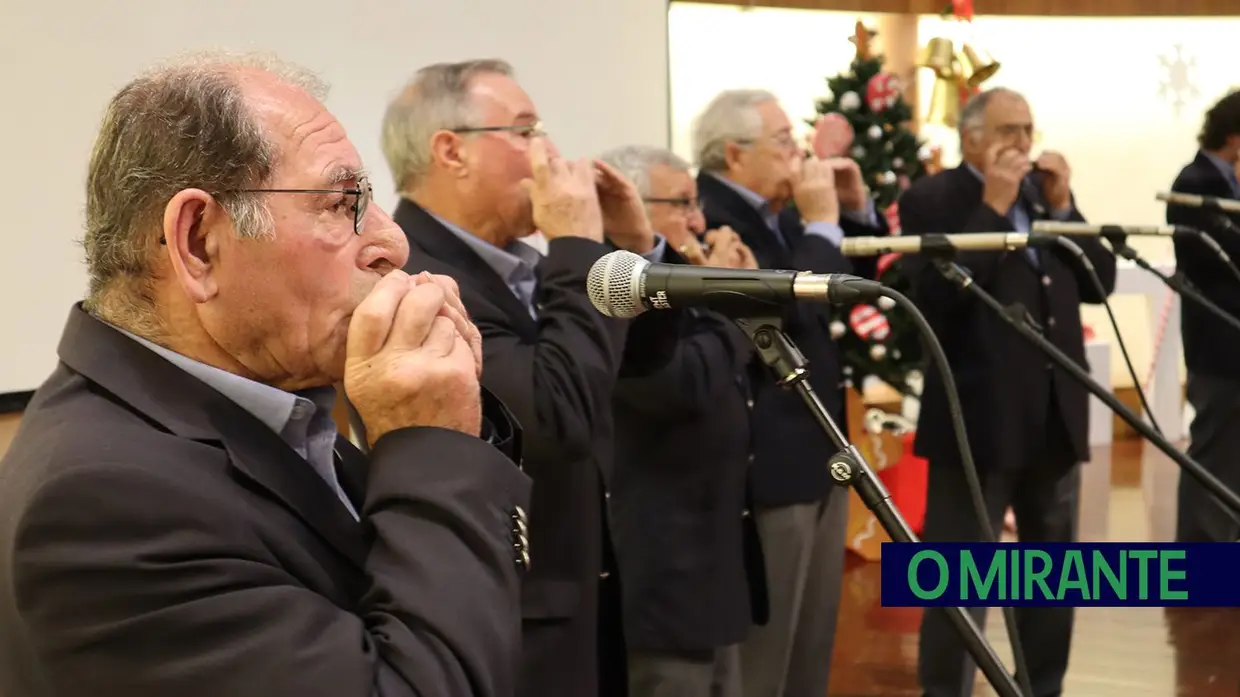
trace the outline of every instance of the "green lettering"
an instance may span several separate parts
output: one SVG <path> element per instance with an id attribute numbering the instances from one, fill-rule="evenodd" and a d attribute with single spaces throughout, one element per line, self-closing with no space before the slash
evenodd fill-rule
<path id="1" fill-rule="evenodd" d="M 1020 572 L 1020 562 L 1021 556 L 1019 552 L 1015 552 L 1009 556 L 1011 564 L 1010 591 L 1008 597 L 1005 598 L 1001 596 L 1000 600 L 1015 600 L 1020 598 L 1019 590 Z"/>
<path id="2" fill-rule="evenodd" d="M 948 586 L 949 576 L 948 566 L 945 558 L 938 552 L 931 550 L 923 550 L 916 553 L 910 561 L 908 572 L 908 581 L 910 589 L 921 600 L 931 600 L 939 598 Z M 939 581 L 932 591 L 926 591 L 920 584 L 917 577 L 917 570 L 921 562 L 927 559 L 933 560 L 939 566 Z"/>
<path id="3" fill-rule="evenodd" d="M 998 587 L 1001 600 L 1002 599 L 1004 583 L 1004 571 L 1006 566 L 1005 551 L 1001 549 L 996 551 L 990 562 L 984 581 L 981 579 L 979 571 L 971 552 L 965 549 L 962 553 L 960 591 L 962 601 L 967 600 L 970 588 L 977 588 L 976 596 L 978 600 L 987 600 L 990 593 L 992 584 L 998 579 Z"/>
<path id="4" fill-rule="evenodd" d="M 1068 589 L 1072 588 L 1080 592 L 1081 600 L 1090 601 L 1090 594 L 1080 550 L 1069 550 L 1062 566 L 1056 599 L 1063 600 Z"/>
<path id="5" fill-rule="evenodd" d="M 1186 570 L 1170 570 L 1170 559 L 1186 559 L 1186 552 L 1182 550 L 1163 550 L 1159 552 L 1160 564 L 1160 600 L 1186 600 L 1188 596 L 1187 592 L 1183 590 L 1171 590 L 1168 585 L 1170 580 L 1186 580 Z"/>
<path id="6" fill-rule="evenodd" d="M 1149 563 L 1158 553 L 1152 550 L 1131 550 L 1129 553 L 1129 558 L 1138 560 L 1138 567 L 1139 571 L 1138 576 L 1139 585 L 1137 597 L 1142 600 L 1149 599 Z"/>
<path id="7" fill-rule="evenodd" d="M 1024 586 L 1024 600 L 1034 599 L 1032 586 L 1036 583 L 1041 589 L 1041 598 L 1050 599 L 1054 597 L 1044 579 L 1051 573 L 1051 558 L 1045 551 L 1033 549 L 1025 551 L 1024 564 L 1025 581 Z M 1034 559 L 1042 560 L 1043 568 L 1039 570 L 1034 570 Z"/>
<path id="8" fill-rule="evenodd" d="M 1125 549 L 1120 551 L 1119 572 L 1118 578 L 1102 550 L 1094 549 L 1092 562 L 1094 595 L 1095 599 L 1101 599 L 1102 595 L 1100 575 L 1106 576 L 1112 590 L 1115 594 L 1117 600 L 1127 600 L 1127 594 L 1126 589 L 1127 553 Z"/>

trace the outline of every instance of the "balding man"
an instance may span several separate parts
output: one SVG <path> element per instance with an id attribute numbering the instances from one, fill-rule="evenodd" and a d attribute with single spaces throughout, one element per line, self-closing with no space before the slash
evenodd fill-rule
<path id="1" fill-rule="evenodd" d="M 126 84 L 108 105 L 91 159 L 86 190 L 88 298 L 70 311 L 55 371 L 36 393 L 0 469 L 0 693 L 17 697 L 219 697 L 511 696 L 519 650 L 518 575 L 526 563 L 523 534 L 529 482 L 513 462 L 517 432 L 499 404 L 479 391 L 480 339 L 448 278 L 404 274 L 408 245 L 391 219 L 375 205 L 359 155 L 338 121 L 324 108 L 321 82 L 296 69 L 254 59 L 206 58 L 163 69 Z M 341 379 L 369 434 L 369 457 L 338 435 L 330 411 Z"/>
<path id="2" fill-rule="evenodd" d="M 609 319 L 592 306 L 586 292 L 586 278 L 595 261 L 617 247 L 661 261 L 666 243 L 653 233 L 633 184 L 601 161 L 562 159 L 542 128 L 536 106 L 514 78 L 511 67 L 499 60 L 479 60 L 423 67 L 389 106 L 383 124 L 383 149 L 402 197 L 394 217 L 407 234 L 412 252 L 407 270 L 449 274 L 461 284 L 461 298 L 483 334 L 484 383 L 512 408 L 525 433 L 525 467 L 535 480 L 531 513 L 532 572 L 523 580 L 523 661 L 520 694 L 529 697 L 594 697 L 598 693 L 624 695 L 624 648 L 619 626 L 619 590 L 604 512 L 603 484 L 609 473 L 613 447 L 612 397 L 617 375 L 647 372 L 665 363 L 676 336 L 677 312 L 651 312 L 632 321 Z M 537 229 L 548 242 L 545 256 L 523 240 Z"/>
<path id="3" fill-rule="evenodd" d="M 756 528 L 747 506 L 747 479 L 752 446 L 750 419 L 753 404 L 749 375 L 753 346 L 728 317 L 693 308 L 682 317 L 675 357 L 662 369 L 646 376 L 620 379 L 615 392 L 616 458 L 611 509 L 624 594 L 624 615 L 632 697 L 741 697 L 739 643 L 747 636 L 754 619 L 766 616 L 765 581 Z M 706 231 L 690 165 L 668 150 L 631 145 L 606 152 L 602 157 L 637 185 L 653 227 L 685 258 L 667 260 L 728 268 L 758 268 L 753 255 L 732 230 Z"/>
<path id="4" fill-rule="evenodd" d="M 989 309 L 950 282 L 922 257 L 908 258 L 917 302 L 940 337 L 954 370 L 973 456 L 978 466 L 991 529 L 1000 532 L 1005 508 L 1011 505 L 1022 542 L 1055 543 L 1076 541 L 1081 462 L 1089 460 L 1087 391 Z M 1083 221 L 1070 190 L 1070 168 L 1062 155 L 1049 151 L 1032 158 L 1034 126 L 1029 106 L 1018 93 L 998 88 L 973 97 L 964 109 L 959 124 L 963 164 L 917 182 L 899 199 L 899 212 L 904 234 L 1029 231 L 1031 221 L 1048 218 Z M 1024 306 L 1049 340 L 1083 367 L 1087 367 L 1079 304 L 1104 302 L 1079 260 L 1058 246 L 1050 249 L 960 253 L 957 258 L 979 285 L 1005 305 Z M 927 372 L 915 444 L 916 453 L 931 461 L 923 539 L 935 542 L 982 540 L 952 429 L 942 375 L 932 363 Z M 1066 608 L 1020 608 L 1015 615 L 1035 697 L 1059 696 L 1068 663 L 1074 610 Z M 975 669 L 943 608 L 928 608 L 921 629 L 919 676 L 928 697 L 971 696 Z M 1109 294 L 1114 289 L 1116 261 L 1097 238 L 1077 238 Z M 985 626 L 982 609 L 975 611 L 979 626 Z"/>

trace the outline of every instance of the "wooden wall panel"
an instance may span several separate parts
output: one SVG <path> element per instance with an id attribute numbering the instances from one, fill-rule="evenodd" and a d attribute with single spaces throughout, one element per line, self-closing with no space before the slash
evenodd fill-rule
<path id="1" fill-rule="evenodd" d="M 1110 16 L 1230 16 L 1240 15 L 1240 3 L 1235 0 L 974 0 L 976 15 Z M 745 7 L 773 7 L 859 12 L 939 14 L 947 4 L 947 0 L 692 0 L 699 2 Z"/>

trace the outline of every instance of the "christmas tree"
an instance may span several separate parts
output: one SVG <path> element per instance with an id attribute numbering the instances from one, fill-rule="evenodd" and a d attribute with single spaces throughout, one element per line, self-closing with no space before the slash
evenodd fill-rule
<path id="1" fill-rule="evenodd" d="M 856 55 L 848 71 L 826 80 L 830 94 L 817 102 L 814 147 L 818 157 L 849 156 L 857 162 L 874 201 L 876 211 L 887 219 L 891 234 L 899 234 L 897 198 L 913 181 L 927 173 L 926 164 L 922 162 L 924 143 L 907 127 L 913 116 L 912 107 L 904 100 L 899 79 L 883 70 L 883 56 L 871 52 L 870 43 L 875 34 L 859 21 L 851 42 L 856 43 Z M 922 363 L 921 337 L 906 312 L 884 299 L 875 305 L 861 304 L 837 308 L 830 329 L 842 348 L 845 376 L 858 388 L 866 377 L 874 376 L 903 393 L 918 396 Z M 902 272 L 899 254 L 887 254 L 878 260 L 876 280 L 908 296 L 911 284 Z"/>

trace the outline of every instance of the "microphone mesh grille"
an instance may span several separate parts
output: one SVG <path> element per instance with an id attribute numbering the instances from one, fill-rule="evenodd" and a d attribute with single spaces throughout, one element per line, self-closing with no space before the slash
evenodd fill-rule
<path id="1" fill-rule="evenodd" d="M 624 250 L 618 250 L 607 254 L 596 261 L 590 270 L 587 279 L 587 290 L 589 299 L 596 309 L 605 315 L 618 318 L 629 318 L 640 314 L 644 308 L 638 307 L 634 296 L 633 283 L 636 276 L 641 273 L 641 269 L 647 262 L 640 256 Z"/>

